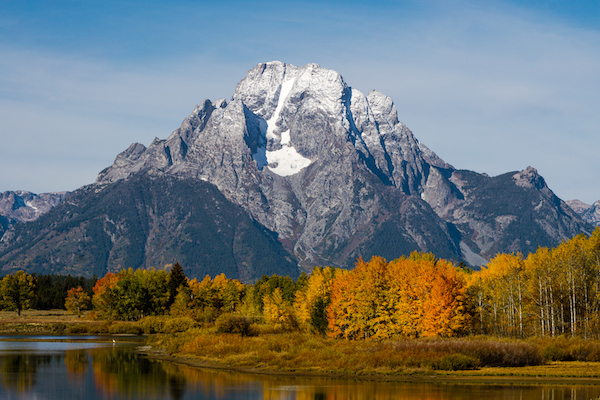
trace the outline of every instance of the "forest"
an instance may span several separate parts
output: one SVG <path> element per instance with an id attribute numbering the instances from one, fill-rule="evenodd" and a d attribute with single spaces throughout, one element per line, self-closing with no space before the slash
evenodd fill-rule
<path id="1" fill-rule="evenodd" d="M 65 308 L 70 312 L 92 320 L 115 321 L 157 321 L 156 317 L 184 320 L 197 325 L 218 324 L 225 331 L 251 335 L 254 324 L 281 332 L 296 331 L 349 340 L 376 340 L 393 338 L 458 337 L 470 335 L 488 335 L 513 338 L 566 336 L 593 339 L 600 338 L 600 227 L 589 236 L 579 235 L 553 248 L 541 248 L 525 257 L 521 254 L 498 254 L 477 272 L 427 253 L 415 252 L 408 256 L 389 261 L 376 256 L 367 261 L 359 259 L 352 270 L 316 266 L 309 275 L 303 274 L 296 280 L 276 275 L 264 276 L 254 284 L 245 284 L 222 274 L 201 279 L 186 277 L 179 263 L 158 269 L 127 269 L 95 279 L 34 275 L 19 271 L 0 280 L 2 308 L 19 312 L 28 308 Z"/>

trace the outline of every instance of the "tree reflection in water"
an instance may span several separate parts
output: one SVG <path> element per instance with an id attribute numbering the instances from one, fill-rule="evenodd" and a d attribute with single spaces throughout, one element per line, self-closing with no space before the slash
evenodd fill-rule
<path id="1" fill-rule="evenodd" d="M 80 349 L 76 349 L 74 350 L 67 350 L 65 354 L 64 361 L 68 375 L 69 379 L 77 380 L 81 380 L 84 373 L 88 370 L 89 366 L 89 361 L 88 356 L 86 350 Z"/>
<path id="2" fill-rule="evenodd" d="M 2 385 L 13 390 L 18 393 L 22 393 L 27 391 L 35 385 L 36 381 L 36 374 L 38 362 L 38 358 L 25 354 L 21 355 L 15 354 L 8 354 L 2 358 L 2 363 L 0 367 L 1 376 L 0 374 Z M 39 362 L 43 362 L 47 360 L 45 359 Z"/>
<path id="3" fill-rule="evenodd" d="M 426 399 L 431 400 L 485 399 L 490 400 L 511 398 L 528 399 L 550 398 L 555 400 L 599 398 L 600 386 L 563 387 L 523 386 L 505 386 L 426 384 L 344 380 L 236 373 L 222 370 L 200 369 L 158 360 L 149 359 L 135 353 L 132 346 L 106 346 L 89 349 L 79 349 L 67 350 L 56 355 L 45 355 L 37 353 L 0 353 L 0 397 L 18 397 L 24 394 L 29 398 L 38 397 L 52 399 L 74 398 L 73 393 L 85 393 L 86 400 L 107 399 L 160 399 L 183 400 L 199 398 L 231 400 L 247 398 L 269 400 L 335 400 L 339 399 L 356 400 Z M 66 374 L 68 382 L 60 379 Z"/>

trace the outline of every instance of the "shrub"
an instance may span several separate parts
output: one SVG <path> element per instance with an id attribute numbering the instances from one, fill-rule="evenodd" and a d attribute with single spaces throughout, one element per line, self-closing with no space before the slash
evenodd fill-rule
<path id="1" fill-rule="evenodd" d="M 229 315 L 222 315 L 217 319 L 216 323 L 217 333 L 227 333 L 240 334 L 242 337 L 247 336 L 254 336 L 254 331 L 251 325 L 251 320 L 247 317 L 243 316 Z"/>
<path id="2" fill-rule="evenodd" d="M 188 330 L 197 326 L 197 324 L 195 320 L 189 317 L 180 317 L 176 318 L 168 319 L 165 323 L 163 329 L 163 333 L 171 333 L 184 332 Z"/>
<path id="3" fill-rule="evenodd" d="M 67 328 L 66 324 L 62 323 L 53 323 L 51 326 L 51 331 L 56 334 L 63 334 Z"/>
<path id="4" fill-rule="evenodd" d="M 161 333 L 164 331 L 165 323 L 165 318 L 156 316 L 149 316 L 141 319 L 138 323 L 142 330 L 146 334 Z"/>
<path id="5" fill-rule="evenodd" d="M 67 328 L 67 332 L 70 334 L 84 334 L 89 332 L 88 326 L 84 324 L 78 324 L 76 325 L 72 325 Z"/>
<path id="6" fill-rule="evenodd" d="M 109 327 L 109 334 L 129 334 L 138 335 L 142 333 L 142 329 L 137 323 L 131 322 L 117 322 Z"/>
<path id="7" fill-rule="evenodd" d="M 90 325 L 88 328 L 88 333 L 93 334 L 105 334 L 109 333 L 110 323 L 106 322 L 101 324 Z"/>
<path id="8" fill-rule="evenodd" d="M 440 359 L 433 362 L 432 364 L 432 368 L 438 370 L 449 370 L 449 371 L 474 369 L 479 366 L 479 362 L 476 358 L 461 354 L 450 354 L 444 356 Z"/>

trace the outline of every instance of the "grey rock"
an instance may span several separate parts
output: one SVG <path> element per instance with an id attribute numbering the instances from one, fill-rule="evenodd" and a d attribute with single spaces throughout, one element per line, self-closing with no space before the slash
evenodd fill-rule
<path id="1" fill-rule="evenodd" d="M 27 191 L 22 191 L 7 191 L 0 194 L 0 215 L 13 223 L 32 221 L 47 212 L 52 208 L 59 204 L 68 192 L 45 193 L 37 194 Z"/>
<path id="2" fill-rule="evenodd" d="M 61 202 L 68 192 L 62 192 L 35 194 L 28 191 L 7 191 L 0 194 L 0 247 L 6 245 L 12 241 L 14 234 L 11 229 L 15 224 L 33 221 L 53 208 Z"/>
<path id="3" fill-rule="evenodd" d="M 595 202 L 591 206 L 579 200 L 570 200 L 566 202 L 576 213 L 580 215 L 582 219 L 586 221 L 595 226 L 600 226 L 600 200 Z"/>
<path id="4" fill-rule="evenodd" d="M 278 234 L 280 241 L 306 270 L 317 264 L 347 266 L 376 247 L 372 239 L 389 228 L 396 233 L 388 248 L 430 251 L 453 260 L 479 265 L 498 251 L 526 251 L 539 245 L 554 245 L 590 227 L 556 197 L 533 168 L 493 178 L 468 171 L 458 171 L 417 140 L 411 131 L 399 121 L 395 105 L 390 98 L 373 89 L 366 95 L 348 86 L 340 74 L 313 64 L 300 67 L 275 61 L 256 65 L 236 87 L 231 100 L 203 101 L 166 140 L 155 139 L 148 148 L 136 143 L 118 156 L 113 165 L 98 174 L 96 185 L 102 187 L 142 172 L 173 175 L 183 179 L 199 179 L 213 183 L 228 200 L 243 207 L 260 223 Z M 527 236 L 524 215 L 535 225 L 535 236 Z M 511 199 L 489 194 L 494 190 L 510 194 Z M 389 256 L 399 256 L 390 250 Z"/>

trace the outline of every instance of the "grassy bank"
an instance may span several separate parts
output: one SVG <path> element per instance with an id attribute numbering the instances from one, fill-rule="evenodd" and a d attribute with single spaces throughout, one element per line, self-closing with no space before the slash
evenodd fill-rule
<path id="1" fill-rule="evenodd" d="M 155 335 L 150 340 L 151 345 L 165 349 L 168 353 L 182 357 L 191 357 L 210 364 L 260 368 L 281 371 L 296 371 L 354 375 L 377 374 L 410 374 L 437 371 L 468 370 L 472 371 L 484 366 L 506 366 L 517 367 L 543 364 L 544 360 L 536 346 L 530 343 L 514 341 L 496 341 L 483 338 L 451 340 L 409 340 L 359 341 L 338 340 L 304 333 L 272 333 L 249 337 L 232 334 L 222 334 L 206 329 L 197 329 L 181 335 Z"/>
<path id="2" fill-rule="evenodd" d="M 13 311 L 0 311 L 0 334 L 5 335 L 11 335 L 15 334 L 24 335 L 29 335 L 44 334 L 53 335 L 85 333 L 99 333 L 104 330 L 107 330 L 105 322 L 88 320 L 68 313 L 64 310 L 23 310 L 20 317 Z"/>
<path id="3" fill-rule="evenodd" d="M 573 349 L 579 349 L 579 357 L 583 356 L 582 348 L 587 348 L 591 355 L 594 349 L 600 348 L 600 342 L 567 339 L 563 338 L 542 340 L 509 340 L 484 337 L 453 339 L 389 340 L 379 342 L 338 340 L 302 333 L 269 333 L 248 337 L 232 334 L 223 334 L 207 328 L 190 330 L 184 334 L 167 335 L 159 334 L 151 336 L 149 344 L 193 365 L 215 366 L 274 373 L 319 374 L 355 377 L 375 377 L 393 379 L 411 376 L 430 376 L 477 380 L 494 377 L 504 377 L 508 379 L 527 378 L 547 380 L 570 379 L 574 377 L 600 382 L 600 361 L 552 361 L 543 355 L 560 345 L 566 350 L 564 360 L 571 360 L 576 353 L 566 354 Z"/>
<path id="4" fill-rule="evenodd" d="M 430 377 L 461 380 L 504 379 L 512 380 L 533 379 L 557 380 L 574 378 L 589 380 L 593 383 L 600 383 L 600 341 L 566 338 L 513 340 L 479 336 L 455 339 L 416 339 L 374 341 L 364 340 L 341 340 L 300 332 L 278 332 L 265 325 L 254 324 L 244 336 L 237 333 L 223 333 L 223 325 L 199 325 L 189 318 L 148 317 L 136 322 L 103 322 L 78 318 L 63 311 L 27 311 L 18 318 L 14 313 L 0 312 L 0 334 L 150 334 L 148 343 L 154 351 L 168 357 L 173 361 L 199 366 L 207 366 L 268 373 L 344 376 L 349 377 L 377 377 L 381 379 L 406 379 L 410 377 Z"/>

